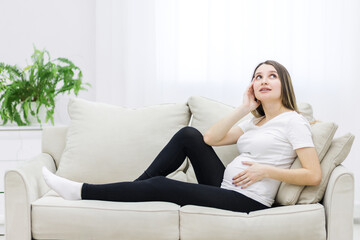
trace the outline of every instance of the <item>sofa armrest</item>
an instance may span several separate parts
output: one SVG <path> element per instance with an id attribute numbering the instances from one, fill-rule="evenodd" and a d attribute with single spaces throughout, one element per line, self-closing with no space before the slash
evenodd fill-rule
<path id="1" fill-rule="evenodd" d="M 354 201 L 354 175 L 343 166 L 340 165 L 334 169 L 330 177 L 326 190 L 323 201 L 324 206 L 326 214 L 327 240 L 335 240 L 339 239 L 346 240 L 353 240 L 353 223 Z"/>
<path id="2" fill-rule="evenodd" d="M 10 170 L 5 173 L 5 214 L 6 240 L 20 240 L 31 239 L 31 203 L 45 194 L 49 190 L 42 176 L 42 166 L 46 166 L 50 171 L 55 172 L 55 163 L 52 157 L 48 154 L 42 153 L 15 170 Z"/>

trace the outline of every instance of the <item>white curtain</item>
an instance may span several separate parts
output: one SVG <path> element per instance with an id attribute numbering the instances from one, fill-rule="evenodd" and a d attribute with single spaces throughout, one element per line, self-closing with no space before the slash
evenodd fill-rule
<path id="1" fill-rule="evenodd" d="M 292 76 L 298 98 L 303 101 L 321 100 L 336 92 L 352 90 L 343 85 L 345 78 L 351 78 L 359 67 L 360 17 L 360 5 L 358 0 L 321 0 L 317 1 L 305 0 L 286 1 L 262 0 L 253 1 L 237 0 L 102 0 L 96 2 L 96 52 L 97 56 L 96 73 L 96 88 L 97 100 L 133 107 L 165 102 L 184 101 L 191 95 L 201 95 L 235 104 L 241 101 L 243 89 L 249 83 L 252 72 L 257 63 L 269 59 L 277 60 L 288 68 Z M 359 86 L 359 81 L 348 82 Z"/>

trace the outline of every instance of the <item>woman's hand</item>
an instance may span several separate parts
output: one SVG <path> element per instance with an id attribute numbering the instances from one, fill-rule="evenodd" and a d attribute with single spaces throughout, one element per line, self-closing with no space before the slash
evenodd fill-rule
<path id="1" fill-rule="evenodd" d="M 253 184 L 254 183 L 259 181 L 266 177 L 267 171 L 267 166 L 259 163 L 243 161 L 242 163 L 249 166 L 250 167 L 236 175 L 233 179 L 233 184 L 236 186 L 241 186 L 241 188 L 245 188 Z"/>
<path id="2" fill-rule="evenodd" d="M 255 110 L 260 104 L 261 102 L 259 100 L 255 100 L 255 95 L 253 87 L 254 82 L 253 80 L 246 90 L 243 97 L 243 104 L 251 111 Z"/>

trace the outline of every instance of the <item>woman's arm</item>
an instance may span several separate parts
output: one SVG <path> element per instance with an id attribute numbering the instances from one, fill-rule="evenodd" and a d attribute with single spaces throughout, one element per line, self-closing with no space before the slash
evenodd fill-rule
<path id="1" fill-rule="evenodd" d="M 298 185 L 319 185 L 321 181 L 321 169 L 320 164 L 315 148 L 311 147 L 296 149 L 296 152 L 302 165 L 302 168 L 296 169 L 283 169 L 261 164 L 250 162 L 243 162 L 243 164 L 251 166 L 249 168 L 240 173 L 234 177 L 233 182 L 236 186 L 242 186 L 242 188 L 245 188 L 256 182 L 265 178 L 270 178 L 274 179 L 291 184 Z"/>
<path id="2" fill-rule="evenodd" d="M 253 87 L 253 81 L 244 93 L 243 104 L 238 107 L 231 113 L 227 116 L 223 118 L 212 126 L 204 135 L 204 141 L 209 145 L 213 146 L 217 146 L 235 144 L 238 139 L 243 133 L 240 127 L 233 125 L 238 121 L 252 111 L 258 107 L 260 103 L 259 101 L 255 101 L 255 97 Z"/>
<path id="3" fill-rule="evenodd" d="M 303 148 L 295 150 L 298 156 L 302 166 L 302 168 L 298 169 L 279 169 L 274 167 L 270 168 L 267 172 L 268 173 L 267 177 L 282 181 L 290 184 L 301 185 L 319 185 L 321 181 L 321 169 L 319 160 L 315 148 L 311 147 Z"/>
<path id="4" fill-rule="evenodd" d="M 206 144 L 213 146 L 217 146 L 235 144 L 238 139 L 243 133 L 240 127 L 233 125 L 242 118 L 250 112 L 243 105 L 236 108 L 233 112 L 216 123 L 204 134 L 204 140 Z"/>

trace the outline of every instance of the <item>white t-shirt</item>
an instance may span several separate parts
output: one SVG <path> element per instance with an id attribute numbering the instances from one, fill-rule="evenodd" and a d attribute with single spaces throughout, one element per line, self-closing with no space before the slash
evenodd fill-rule
<path id="1" fill-rule="evenodd" d="M 248 165 L 243 165 L 241 161 L 250 161 L 286 169 L 290 168 L 297 155 L 295 149 L 306 147 L 314 147 L 309 123 L 303 116 L 294 111 L 281 113 L 261 126 L 254 125 L 259 122 L 262 118 L 253 118 L 242 122 L 238 125 L 244 133 L 237 141 L 237 145 L 240 155 L 237 157 L 226 167 L 221 188 L 232 190 L 236 191 L 265 205 L 270 207 L 273 203 L 277 192 L 280 185 L 280 181 L 268 178 L 265 178 L 243 189 L 232 184 L 232 178 L 236 175 L 249 167 Z"/>

